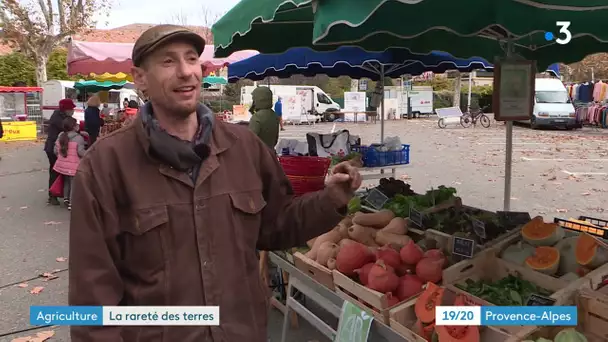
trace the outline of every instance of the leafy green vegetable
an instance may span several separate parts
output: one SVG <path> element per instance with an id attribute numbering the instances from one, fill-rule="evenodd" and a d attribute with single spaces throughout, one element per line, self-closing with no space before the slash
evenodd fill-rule
<path id="1" fill-rule="evenodd" d="M 440 186 L 436 189 L 427 191 L 424 195 L 417 195 L 407 196 L 400 194 L 395 195 L 395 197 L 385 204 L 384 208 L 392 211 L 396 216 L 403 217 L 409 217 L 410 209 L 413 208 L 417 210 L 424 210 L 451 199 L 456 193 L 456 189 L 443 186 Z"/>
<path id="2" fill-rule="evenodd" d="M 483 280 L 475 281 L 467 279 L 464 285 L 460 284 L 455 284 L 455 286 L 471 294 L 487 301 L 493 304 L 501 306 L 521 306 L 526 304 L 525 301 L 533 294 L 537 294 L 545 296 L 549 296 L 553 293 L 545 289 L 541 288 L 530 282 L 522 279 L 513 275 L 510 275 L 495 282 L 492 282 Z"/>
<path id="3" fill-rule="evenodd" d="M 348 208 L 348 212 L 349 214 L 353 214 L 361 210 L 362 202 L 361 204 L 361 199 L 359 196 L 355 196 L 349 201 Z"/>

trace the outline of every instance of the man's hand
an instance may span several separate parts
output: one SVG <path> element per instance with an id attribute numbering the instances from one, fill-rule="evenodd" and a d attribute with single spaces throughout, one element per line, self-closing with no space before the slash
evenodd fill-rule
<path id="1" fill-rule="evenodd" d="M 332 200 L 336 205 L 338 207 L 346 206 L 354 195 L 354 192 L 361 186 L 362 178 L 357 168 L 353 166 L 348 162 L 341 162 L 334 167 L 332 171 L 332 175 L 328 178 L 326 186 Z"/>

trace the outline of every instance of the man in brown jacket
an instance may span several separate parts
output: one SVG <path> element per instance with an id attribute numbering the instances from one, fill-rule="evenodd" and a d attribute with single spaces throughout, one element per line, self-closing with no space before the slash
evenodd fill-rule
<path id="1" fill-rule="evenodd" d="M 199 58 L 206 44 L 201 37 L 184 28 L 171 25 L 159 25 L 143 33 L 134 46 L 132 74 L 137 87 L 149 95 L 150 101 L 142 107 L 134 123 L 99 140 L 81 161 L 74 183 L 73 206 L 70 229 L 70 272 L 69 305 L 137 306 L 220 306 L 220 326 L 71 327 L 72 342 L 267 342 L 267 297 L 258 272 L 256 250 L 276 250 L 304 244 L 308 240 L 329 230 L 341 220 L 346 205 L 362 182 L 358 171 L 346 164 L 337 165 L 324 190 L 296 198 L 274 152 L 245 127 L 213 120 L 211 111 L 198 103 L 202 74 Z"/>

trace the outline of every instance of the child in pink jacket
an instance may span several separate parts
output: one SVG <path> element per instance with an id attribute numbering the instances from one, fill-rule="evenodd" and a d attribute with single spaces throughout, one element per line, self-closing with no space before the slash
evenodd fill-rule
<path id="1" fill-rule="evenodd" d="M 71 209 L 71 201 L 72 180 L 76 173 L 80 160 L 84 156 L 86 144 L 82 135 L 78 131 L 78 122 L 72 117 L 68 117 L 63 120 L 63 131 L 59 134 L 54 151 L 58 158 L 53 169 L 58 173 L 63 176 L 64 182 L 64 202 L 69 211 Z"/>

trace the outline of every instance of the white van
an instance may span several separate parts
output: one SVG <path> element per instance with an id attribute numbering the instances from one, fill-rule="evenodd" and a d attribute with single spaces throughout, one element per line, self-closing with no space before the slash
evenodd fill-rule
<path id="1" fill-rule="evenodd" d="M 58 104 L 61 99 L 71 98 L 76 105 L 74 116 L 78 121 L 84 121 L 84 110 L 86 107 L 86 98 L 74 88 L 75 81 L 54 80 L 50 80 L 43 83 L 42 87 L 44 91 L 42 105 L 43 119 L 48 120 L 54 111 L 59 108 Z M 130 100 L 134 100 L 143 105 L 143 103 L 134 89 L 122 89 L 116 90 L 109 90 L 108 103 L 110 109 L 120 108 L 122 101 L 126 98 Z"/>
<path id="2" fill-rule="evenodd" d="M 575 112 L 575 108 L 571 102 L 566 89 L 561 80 L 553 78 L 537 78 L 535 81 L 535 99 L 533 113 L 532 117 L 530 121 L 531 128 L 535 129 L 541 126 L 556 127 L 563 127 L 567 129 L 571 129 L 577 127 Z"/>
<path id="3" fill-rule="evenodd" d="M 334 112 L 340 111 L 340 105 L 331 99 L 331 97 L 318 87 L 314 86 L 274 85 L 270 85 L 269 87 L 273 93 L 273 103 L 276 102 L 279 96 L 293 96 L 298 95 L 302 97 L 302 104 L 312 116 L 320 116 L 326 119 L 333 119 L 331 113 Z M 251 94 L 256 87 L 257 86 L 246 86 L 241 88 L 241 105 L 250 105 L 252 101 Z M 267 85 L 259 85 L 263 87 Z"/>

